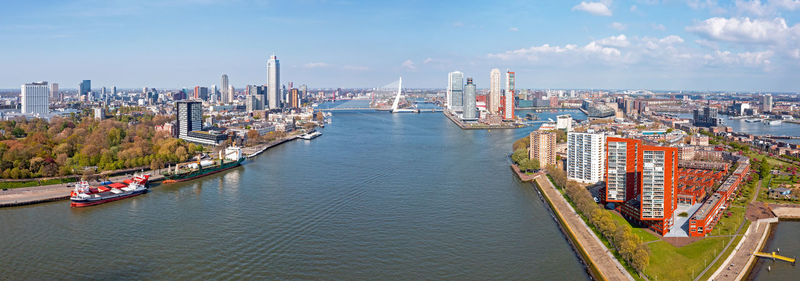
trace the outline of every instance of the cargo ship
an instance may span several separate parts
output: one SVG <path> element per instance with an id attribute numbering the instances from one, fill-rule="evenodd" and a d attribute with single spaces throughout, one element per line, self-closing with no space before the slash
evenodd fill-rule
<path id="1" fill-rule="evenodd" d="M 127 179 L 121 182 L 104 184 L 96 187 L 91 187 L 86 181 L 82 181 L 76 185 L 70 196 L 71 203 L 71 207 L 82 207 L 91 206 L 132 197 L 146 193 L 149 186 L 148 184 L 149 174 L 143 174 L 141 175 L 135 175 L 132 179 Z"/>
<path id="2" fill-rule="evenodd" d="M 219 152 L 219 158 L 214 160 L 208 159 L 201 159 L 197 161 L 189 162 L 176 165 L 174 168 L 169 167 L 168 171 L 163 174 L 165 179 L 163 182 L 164 184 L 186 181 L 198 178 L 216 173 L 240 166 L 245 159 L 245 158 L 240 147 L 231 146 Z"/>

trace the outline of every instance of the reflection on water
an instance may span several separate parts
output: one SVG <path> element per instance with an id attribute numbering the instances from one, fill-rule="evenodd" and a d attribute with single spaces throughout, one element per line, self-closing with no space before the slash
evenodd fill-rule
<path id="1" fill-rule="evenodd" d="M 271 149 L 241 167 L 192 181 L 154 187 L 149 193 L 134 198 L 83 209 L 73 209 L 64 201 L 0 210 L 0 278 L 44 280 L 61 279 L 362 279 L 377 280 L 409 279 L 580 280 L 588 277 L 532 186 L 516 181 L 508 167 L 512 141 L 529 133 L 533 128 L 515 130 L 463 131 L 439 113 L 404 114 L 335 112 L 335 122 L 323 129 L 324 135 L 311 141 L 293 141 Z"/>

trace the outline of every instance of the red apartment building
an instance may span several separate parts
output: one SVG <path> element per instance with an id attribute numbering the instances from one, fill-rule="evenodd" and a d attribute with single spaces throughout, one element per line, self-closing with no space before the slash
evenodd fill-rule
<path id="1" fill-rule="evenodd" d="M 673 213 L 677 206 L 677 180 L 678 149 L 674 147 L 664 147 L 643 145 L 642 140 L 608 137 L 606 143 L 606 188 L 605 201 L 617 203 L 618 210 L 627 218 L 647 226 L 656 232 L 662 235 L 667 233 L 673 222 Z"/>

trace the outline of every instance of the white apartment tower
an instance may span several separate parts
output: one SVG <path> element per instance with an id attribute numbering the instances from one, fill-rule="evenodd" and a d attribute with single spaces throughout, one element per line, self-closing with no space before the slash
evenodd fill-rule
<path id="1" fill-rule="evenodd" d="M 35 82 L 21 85 L 21 92 L 20 96 L 21 102 L 21 113 L 23 114 L 44 116 L 49 113 L 49 102 L 50 88 L 47 81 L 43 81 L 41 82 Z"/>
<path id="2" fill-rule="evenodd" d="M 272 55 L 267 63 L 267 81 L 268 79 L 267 88 L 267 95 L 268 105 L 270 109 L 275 109 L 280 108 L 281 95 L 280 74 L 280 65 L 276 55 Z"/>
<path id="3" fill-rule="evenodd" d="M 493 114 L 498 114 L 500 106 L 501 88 L 501 73 L 499 69 L 496 68 L 491 70 L 490 75 L 490 90 L 488 98 L 488 102 L 487 107 L 489 112 Z"/>
<path id="4" fill-rule="evenodd" d="M 228 93 L 228 89 L 229 83 L 227 74 L 222 74 L 220 87 L 222 99 L 222 103 L 231 103 L 233 99 L 232 99 L 230 94 Z"/>
<path id="5" fill-rule="evenodd" d="M 603 180 L 604 176 L 605 150 L 605 135 L 598 133 L 576 133 L 570 132 L 568 135 L 567 145 L 568 149 L 567 154 L 567 179 L 574 180 L 579 182 L 593 184 Z"/>
<path id="6" fill-rule="evenodd" d="M 454 112 L 457 111 L 461 111 L 463 106 L 464 82 L 464 74 L 459 71 L 449 72 L 448 79 L 447 95 L 446 100 L 447 104 L 447 108 Z"/>

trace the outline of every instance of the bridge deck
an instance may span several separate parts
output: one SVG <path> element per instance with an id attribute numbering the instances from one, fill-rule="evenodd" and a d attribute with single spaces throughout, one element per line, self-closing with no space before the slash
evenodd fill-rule
<path id="1" fill-rule="evenodd" d="M 767 258 L 775 260 L 780 260 L 795 264 L 796 259 L 795 258 L 791 258 L 779 255 L 774 252 L 768 253 L 760 252 L 756 252 L 752 255 L 754 255 L 758 257 Z"/>

